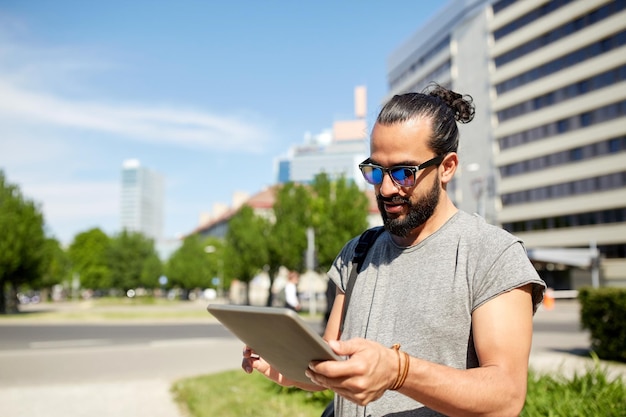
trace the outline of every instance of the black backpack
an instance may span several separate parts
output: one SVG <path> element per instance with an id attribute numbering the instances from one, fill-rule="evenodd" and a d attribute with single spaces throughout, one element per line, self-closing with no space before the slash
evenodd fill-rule
<path id="1" fill-rule="evenodd" d="M 384 230 L 384 226 L 378 226 L 367 230 L 361 234 L 353 255 L 351 272 L 347 282 L 340 327 L 341 332 L 343 332 L 344 321 L 352 292 L 359 273 L 361 272 L 362 264 L 366 256 L 368 251 L 372 245 Z M 322 417 L 334 417 L 334 399 L 326 407 L 321 416 Z"/>

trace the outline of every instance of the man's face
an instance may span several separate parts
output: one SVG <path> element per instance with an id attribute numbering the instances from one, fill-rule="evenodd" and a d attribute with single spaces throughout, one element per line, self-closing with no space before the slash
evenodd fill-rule
<path id="1" fill-rule="evenodd" d="M 405 197 L 397 195 L 395 196 L 385 197 L 378 193 L 376 195 L 379 210 L 386 228 L 391 234 L 402 237 L 407 237 L 411 231 L 416 229 L 424 224 L 433 214 L 439 201 L 440 195 L 440 187 L 438 178 L 435 177 L 433 182 L 431 188 L 418 198 L 415 194 Z M 387 204 L 401 204 L 406 206 L 406 214 L 402 215 L 391 215 L 385 208 Z"/>
<path id="2" fill-rule="evenodd" d="M 402 187 L 393 182 L 385 173 L 382 183 L 375 186 L 375 190 L 379 209 L 386 228 L 391 234 L 402 237 L 406 237 L 413 231 L 421 227 L 432 216 L 440 200 L 441 188 L 436 165 L 417 171 L 415 185 L 411 187 Z M 411 120 L 404 123 L 389 125 L 375 125 L 372 132 L 370 161 L 387 168 L 397 165 L 418 165 L 436 156 L 433 150 L 427 145 L 431 130 L 429 120 Z"/>

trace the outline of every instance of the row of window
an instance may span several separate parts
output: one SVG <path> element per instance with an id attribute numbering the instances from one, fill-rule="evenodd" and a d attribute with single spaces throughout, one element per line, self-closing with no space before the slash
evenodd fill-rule
<path id="1" fill-rule="evenodd" d="M 493 14 L 495 15 L 504 9 L 515 3 L 518 0 L 500 0 L 493 4 Z"/>
<path id="2" fill-rule="evenodd" d="M 430 73 L 423 77 L 409 88 L 409 91 L 414 91 L 418 92 L 422 91 L 434 80 L 448 79 L 449 77 L 451 65 L 451 61 L 449 59 Z"/>
<path id="3" fill-rule="evenodd" d="M 560 103 L 588 93 L 626 80 L 626 65 L 615 68 L 569 85 L 507 108 L 497 112 L 498 121 L 501 122 L 524 115 L 531 112 Z"/>
<path id="4" fill-rule="evenodd" d="M 562 7 L 572 2 L 572 0 L 552 0 L 538 8 L 531 11 L 497 30 L 493 33 L 494 39 L 497 40 L 507 35 L 520 29 L 526 25 L 532 23 L 538 19 L 549 14 Z M 508 2 L 506 1 L 501 4 L 496 3 L 493 7 L 493 11 L 494 15 L 515 2 Z"/>
<path id="5" fill-rule="evenodd" d="M 501 55 L 495 58 L 495 66 L 499 67 L 557 41 L 581 30 L 591 26 L 625 9 L 626 7 L 626 0 L 615 0 L 595 10 L 572 21 L 568 22 Z"/>
<path id="6" fill-rule="evenodd" d="M 614 209 L 575 214 L 570 214 L 559 216 L 537 219 L 532 219 L 516 222 L 504 223 L 502 227 L 509 232 L 515 233 L 575 227 L 619 223 L 626 222 L 626 208 L 618 208 Z"/>
<path id="7" fill-rule="evenodd" d="M 623 136 L 575 148 L 549 154 L 503 166 L 499 168 L 501 178 L 524 174 L 578 161 L 590 159 L 600 156 L 626 151 L 626 136 Z"/>
<path id="8" fill-rule="evenodd" d="M 626 116 L 626 101 L 622 101 L 598 108 L 591 111 L 574 115 L 570 117 L 506 136 L 499 139 L 499 144 L 501 149 L 507 149 L 519 146 L 536 141 L 573 131 L 618 118 Z"/>
<path id="9" fill-rule="evenodd" d="M 511 78 L 496 85 L 496 90 L 499 95 L 520 87 L 524 85 L 568 68 L 618 48 L 626 44 L 626 31 L 622 31 L 614 35 L 607 37 L 596 42 L 551 61 Z"/>
<path id="10" fill-rule="evenodd" d="M 567 197 L 617 189 L 626 187 L 626 172 L 620 172 L 568 182 L 530 189 L 501 195 L 502 206 L 510 206 L 520 204 L 524 204 Z"/>
<path id="11" fill-rule="evenodd" d="M 620 244 L 622 245 L 616 244 L 618 245 L 598 245 L 598 249 L 602 257 L 607 258 L 626 258 L 626 244 Z"/>
<path id="12" fill-rule="evenodd" d="M 390 75 L 389 84 L 389 89 L 392 90 L 398 86 L 403 80 L 407 78 L 412 74 L 419 70 L 424 64 L 428 62 L 436 55 L 443 50 L 449 48 L 450 42 L 450 34 L 442 40 L 424 54 L 420 56 L 418 60 L 411 64 L 409 68 L 403 71 L 398 75 L 396 76 L 392 74 Z"/>

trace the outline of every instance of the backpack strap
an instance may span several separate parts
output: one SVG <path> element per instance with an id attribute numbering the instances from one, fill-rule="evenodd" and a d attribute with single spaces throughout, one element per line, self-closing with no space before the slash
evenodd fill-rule
<path id="1" fill-rule="evenodd" d="M 379 236 L 384 230 L 384 226 L 376 226 L 378 227 L 371 228 L 362 233 L 356 246 L 352 260 L 352 266 L 346 287 L 341 320 L 340 325 L 340 331 L 343 332 L 344 322 L 349 302 L 358 274 L 361 272 L 362 264 L 366 256 L 369 249 Z"/>

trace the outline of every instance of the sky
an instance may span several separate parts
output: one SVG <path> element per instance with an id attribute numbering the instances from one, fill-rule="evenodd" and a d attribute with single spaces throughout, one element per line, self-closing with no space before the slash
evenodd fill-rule
<path id="1" fill-rule="evenodd" d="M 373 120 L 388 90 L 386 76 L 388 57 L 444 6 L 438 0 L 356 1 L 315 1 L 259 0 L 205 1 L 113 0 L 92 3 L 80 0 L 5 0 L 0 3 L 0 168 L 9 183 L 17 185 L 26 198 L 35 202 L 43 212 L 47 233 L 67 246 L 77 234 L 96 227 L 111 235 L 119 232 L 121 168 L 125 159 L 138 159 L 144 165 L 165 177 L 164 237 L 172 239 L 189 233 L 198 225 L 201 213 L 210 213 L 215 203 L 231 205 L 233 192 L 257 193 L 276 182 L 275 160 L 304 139 L 306 132 L 317 134 L 332 127 L 334 121 L 354 118 L 354 87 L 367 86 L 368 120 Z"/>

